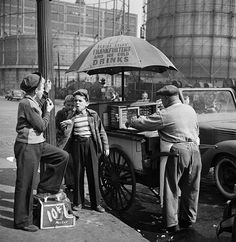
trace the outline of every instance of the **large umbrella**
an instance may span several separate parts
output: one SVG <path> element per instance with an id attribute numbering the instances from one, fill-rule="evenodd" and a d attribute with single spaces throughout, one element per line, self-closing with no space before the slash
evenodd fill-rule
<path id="1" fill-rule="evenodd" d="M 142 39 L 136 37 L 130 36 L 121 35 L 119 36 L 108 37 L 101 40 L 84 50 L 66 72 L 66 73 L 74 71 L 79 72 L 85 72 L 90 75 L 95 74 L 116 74 L 122 72 L 122 98 L 124 93 L 124 71 L 135 71 L 139 70 L 156 72 L 161 73 L 167 70 L 177 70 L 173 64 L 159 49 L 152 45 L 148 42 Z"/>

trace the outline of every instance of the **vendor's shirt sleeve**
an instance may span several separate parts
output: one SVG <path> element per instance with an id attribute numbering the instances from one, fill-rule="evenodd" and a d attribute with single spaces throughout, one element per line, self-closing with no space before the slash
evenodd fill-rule
<path id="1" fill-rule="evenodd" d="M 159 130 L 163 128 L 163 120 L 162 116 L 160 112 L 158 112 L 154 114 L 146 117 L 147 116 L 141 116 L 135 120 L 131 122 L 131 124 L 130 126 L 136 129 L 143 131 L 154 131 Z"/>
<path id="2" fill-rule="evenodd" d="M 48 112 L 46 112 L 43 118 L 41 116 L 39 112 L 36 108 L 30 106 L 30 104 L 26 105 L 24 104 L 22 102 L 21 106 L 23 104 L 23 108 L 24 110 L 25 116 L 27 120 L 32 127 L 34 129 L 39 132 L 44 132 L 46 129 L 48 125 L 50 117 L 50 113 Z"/>

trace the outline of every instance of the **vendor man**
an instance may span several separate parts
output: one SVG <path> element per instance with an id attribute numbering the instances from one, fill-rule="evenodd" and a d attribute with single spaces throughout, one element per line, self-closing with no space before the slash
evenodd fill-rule
<path id="1" fill-rule="evenodd" d="M 151 131 L 158 130 L 161 142 L 167 146 L 170 152 L 176 154 L 176 156 L 169 156 L 166 164 L 165 171 L 162 171 L 164 175 L 163 215 L 166 228 L 168 232 L 176 232 L 179 230 L 179 226 L 185 228 L 189 227 L 196 221 L 200 184 L 201 161 L 198 144 L 199 146 L 199 129 L 197 120 L 197 116 L 194 110 L 190 105 L 184 104 L 180 101 L 178 88 L 172 85 L 167 85 L 156 92 L 160 96 L 164 107 L 165 108 L 150 116 L 146 117 L 142 116 L 138 117 L 134 117 L 125 125 L 144 131 L 142 130 Z M 180 209 L 178 205 L 179 188 L 181 193 Z"/>

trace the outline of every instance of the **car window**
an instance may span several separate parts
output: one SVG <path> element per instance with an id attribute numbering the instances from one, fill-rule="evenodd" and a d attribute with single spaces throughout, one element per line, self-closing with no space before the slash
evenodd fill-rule
<path id="1" fill-rule="evenodd" d="M 205 113 L 235 112 L 236 110 L 235 103 L 231 92 L 227 90 L 221 90 L 217 91 L 213 90 L 183 90 L 183 92 L 184 102 L 192 106 L 198 114 Z"/>

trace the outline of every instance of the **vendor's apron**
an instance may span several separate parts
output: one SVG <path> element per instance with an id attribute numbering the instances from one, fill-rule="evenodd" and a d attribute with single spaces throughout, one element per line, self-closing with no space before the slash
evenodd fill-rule
<path id="1" fill-rule="evenodd" d="M 168 157 L 169 156 L 161 156 L 160 159 L 160 186 L 159 190 L 160 198 L 160 205 L 162 209 L 163 207 L 163 197 L 164 185 L 165 169 Z M 170 152 L 170 150 L 172 146 L 174 143 L 167 142 L 161 139 L 160 140 L 160 151 L 163 152 Z M 181 195 L 181 191 L 182 190 L 178 189 L 178 194 L 180 198 Z"/>
<path id="2" fill-rule="evenodd" d="M 160 203 L 161 209 L 163 206 L 163 197 L 164 183 L 165 169 L 168 157 L 169 156 L 161 156 L 160 159 L 160 177 L 159 175 L 160 183 L 159 191 L 160 197 Z M 160 140 L 160 151 L 163 152 L 170 152 L 170 150 L 172 146 L 174 143 L 167 142 L 161 139 Z"/>

